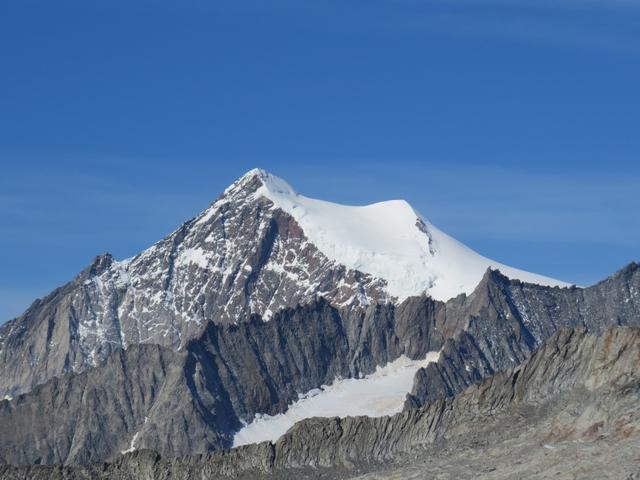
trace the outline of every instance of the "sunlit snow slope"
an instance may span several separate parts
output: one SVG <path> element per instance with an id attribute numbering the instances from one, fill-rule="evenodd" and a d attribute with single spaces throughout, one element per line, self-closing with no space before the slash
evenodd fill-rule
<path id="1" fill-rule="evenodd" d="M 312 390 L 301 396 L 299 400 L 290 406 L 285 413 L 273 416 L 265 415 L 257 415 L 253 421 L 238 432 L 234 438 L 234 446 L 238 446 L 265 441 L 275 441 L 297 422 L 306 418 L 317 417 L 341 417 L 366 415 L 373 417 L 392 415 L 401 411 L 407 393 L 411 390 L 414 376 L 417 370 L 438 359 L 440 352 L 430 352 L 424 360 L 413 361 L 403 356 L 383 367 L 378 367 L 377 371 L 361 379 L 338 379 L 331 385 Z"/>
<path id="2" fill-rule="evenodd" d="M 253 170 L 246 175 L 259 175 L 263 185 L 255 194 L 269 198 L 274 204 L 294 217 L 312 243 L 326 256 L 345 266 L 386 280 L 388 293 L 400 301 L 410 296 L 426 293 L 438 300 L 445 301 L 462 293 L 470 294 L 480 281 L 487 268 L 497 269 L 510 278 L 543 285 L 556 286 L 569 286 L 565 282 L 512 268 L 483 257 L 435 227 L 403 200 L 392 200 L 364 206 L 347 206 L 301 196 L 284 180 L 261 170 Z"/>

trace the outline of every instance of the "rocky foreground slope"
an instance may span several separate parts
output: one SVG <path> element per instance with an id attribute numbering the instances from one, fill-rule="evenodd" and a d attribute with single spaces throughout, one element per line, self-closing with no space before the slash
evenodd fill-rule
<path id="1" fill-rule="evenodd" d="M 166 458 L 150 451 L 140 451 L 122 456 L 111 463 L 72 467 L 50 466 L 0 467 L 0 479 L 90 479 L 287 478 L 473 478 L 596 478 L 635 478 L 640 471 L 640 372 L 640 328 L 609 328 L 598 335 L 579 329 L 561 329 L 520 366 L 496 374 L 455 395 L 397 415 L 383 418 L 309 419 L 298 424 L 275 443 L 263 443 L 208 455 Z"/>
<path id="2" fill-rule="evenodd" d="M 535 349 L 562 327 L 584 327 L 597 334 L 611 325 L 640 325 L 640 265 L 632 264 L 610 278 L 590 288 L 561 289 L 520 283 L 489 270 L 474 293 L 442 303 L 426 297 L 412 297 L 399 305 L 385 304 L 359 308 L 337 309 L 324 299 L 278 313 L 267 323 L 256 316 L 236 325 L 209 324 L 202 334 L 179 352 L 156 345 L 135 345 L 113 352 L 102 365 L 79 374 L 69 374 L 52 380 L 21 396 L 0 402 L 0 460 L 7 463 L 84 463 L 114 459 L 124 450 L 151 448 L 166 456 L 205 453 L 229 447 L 234 433 L 257 413 L 279 414 L 302 393 L 339 378 L 357 377 L 404 354 L 412 359 L 424 358 L 427 352 L 443 349 L 439 361 L 418 372 L 405 408 L 409 410 L 458 393 L 473 383 L 525 361 Z"/>

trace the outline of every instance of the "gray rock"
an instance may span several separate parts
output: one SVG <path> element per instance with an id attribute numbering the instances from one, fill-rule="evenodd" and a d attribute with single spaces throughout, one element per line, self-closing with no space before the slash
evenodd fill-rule
<path id="1" fill-rule="evenodd" d="M 340 312 L 322 298 L 311 304 L 281 311 L 269 323 L 256 316 L 236 325 L 209 324 L 200 337 L 189 342 L 181 352 L 173 353 L 162 346 L 134 345 L 125 350 L 115 350 L 103 364 L 79 374 L 67 374 L 49 381 L 30 392 L 0 403 L 0 424 L 7 426 L 0 431 L 0 459 L 8 463 L 80 463 L 113 458 L 127 448 L 151 448 L 168 455 L 208 452 L 230 446 L 234 432 L 241 427 L 241 420 L 251 421 L 256 413 L 274 414 L 284 411 L 299 394 L 332 382 L 337 377 L 351 377 L 365 374 L 405 353 L 422 358 L 430 348 L 438 348 L 437 340 L 426 338 L 421 344 L 415 336 L 418 330 L 429 331 L 420 315 L 395 314 L 393 305 L 382 305 Z M 136 408 L 132 403 L 142 389 L 146 389 L 144 408 Z M 47 420 L 34 423 L 33 411 L 40 411 Z M 161 351 L 163 356 L 141 355 L 148 351 Z M 22 430 L 21 435 L 13 435 L 15 427 Z M 90 441 L 84 441 L 85 432 L 90 432 Z M 407 305 L 403 312 L 415 312 Z M 88 404 L 86 398 L 96 399 Z"/>
<path id="2" fill-rule="evenodd" d="M 576 459 L 562 459 L 563 465 L 586 478 L 624 478 L 638 472 L 637 449 L 640 444 L 640 378 L 637 367 L 640 360 L 640 329 L 617 327 L 603 332 L 600 337 L 584 330 L 562 329 L 552 337 L 521 366 L 501 372 L 470 387 L 453 397 L 438 400 L 422 408 L 383 418 L 309 419 L 297 424 L 275 444 L 267 442 L 203 456 L 164 458 L 150 451 L 140 451 L 120 457 L 112 463 L 72 467 L 0 467 L 0 479 L 27 478 L 75 479 L 98 478 L 123 479 L 252 478 L 347 478 L 371 472 L 366 478 L 400 478 L 404 473 L 413 478 L 435 478 L 440 473 L 459 474 L 461 478 L 543 478 L 556 473 L 558 453 L 570 449 Z M 613 454 L 622 461 L 616 464 L 601 463 L 603 454 L 586 455 L 601 450 Z M 479 451 L 491 454 L 480 459 Z"/>
<path id="3" fill-rule="evenodd" d="M 600 333 L 607 318 L 615 318 L 615 323 L 640 324 L 636 297 L 622 295 L 620 302 L 605 302 L 603 296 L 619 299 L 619 292 L 634 292 L 640 277 L 640 269 L 634 264 L 604 282 L 588 289 L 551 289 L 514 282 L 491 271 L 472 295 L 442 303 L 426 298 L 410 298 L 398 307 L 388 304 L 339 310 L 323 299 L 278 313 L 268 323 L 255 316 L 236 325 L 208 324 L 200 336 L 190 341 L 180 353 L 172 355 L 169 367 L 157 359 L 149 367 L 167 374 L 153 376 L 152 395 L 143 409 L 133 409 L 127 402 L 132 393 L 127 390 L 150 380 L 131 369 L 124 371 L 111 358 L 128 358 L 129 353 L 114 352 L 104 365 L 86 372 L 80 378 L 95 376 L 106 386 L 131 374 L 131 380 L 100 408 L 99 421 L 90 416 L 76 418 L 86 386 L 68 374 L 62 384 L 57 380 L 6 403 L 0 411 L 0 424 L 20 425 L 25 435 L 14 436 L 11 427 L 0 432 L 0 456 L 6 463 L 74 463 L 111 459 L 131 446 L 156 450 L 163 455 L 180 455 L 211 452 L 230 446 L 233 433 L 258 413 L 276 414 L 284 411 L 302 393 L 331 382 L 337 377 L 359 377 L 403 354 L 422 359 L 428 351 L 444 349 L 439 362 L 417 372 L 412 393 L 406 401 L 407 410 L 456 394 L 475 382 L 525 361 L 544 336 L 559 325 L 578 325 Z M 51 422 L 31 428 L 33 410 L 45 411 Z M 67 439 L 84 438 L 76 432 L 95 431 L 91 442 L 80 442 L 73 448 Z M 528 299 L 528 310 L 520 310 L 513 299 L 517 293 Z M 95 428 L 95 422 L 115 429 L 112 433 Z M 135 412 L 125 418 L 123 410 Z M 77 399 L 65 403 L 60 399 Z"/>
<path id="4" fill-rule="evenodd" d="M 83 463 L 101 460 L 129 447 L 129 436 L 142 426 L 146 414 L 150 410 L 178 355 L 167 349 L 156 345 L 137 345 L 125 351 L 121 350 L 114 352 L 101 368 L 88 371 L 78 375 L 68 374 L 39 386 L 31 393 L 0 402 L 0 461 L 16 463 L 52 463 L 64 461 Z"/>
<path id="5" fill-rule="evenodd" d="M 640 326 L 640 264 L 632 263 L 607 279 L 589 288 L 551 288 L 528 284 L 506 278 L 497 271 L 488 271 L 482 281 L 457 314 L 467 322 L 462 331 L 448 337 L 439 362 L 420 370 L 415 377 L 413 391 L 406 403 L 406 408 L 413 408 L 458 392 L 477 381 L 499 371 L 519 364 L 529 356 L 531 352 L 560 328 L 581 326 L 597 334 L 612 325 Z"/>

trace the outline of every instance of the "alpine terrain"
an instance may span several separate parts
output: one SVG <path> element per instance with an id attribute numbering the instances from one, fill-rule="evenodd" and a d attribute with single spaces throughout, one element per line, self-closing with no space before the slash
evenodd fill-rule
<path id="1" fill-rule="evenodd" d="M 35 302 L 20 316 L 0 326 L 0 438 L 0 479 L 365 478 L 640 478 L 640 264 L 632 263 L 594 286 L 582 287 L 512 268 L 483 257 L 441 231 L 404 201 L 395 200 L 364 206 L 346 206 L 301 196 L 284 180 L 256 168 L 235 181 L 205 211 L 133 258 L 117 260 L 107 253 L 99 256 L 70 282 Z"/>

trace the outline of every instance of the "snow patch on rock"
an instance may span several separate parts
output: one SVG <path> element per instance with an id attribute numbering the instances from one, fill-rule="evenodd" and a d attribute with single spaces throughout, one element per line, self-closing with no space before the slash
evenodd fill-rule
<path id="1" fill-rule="evenodd" d="M 418 369 L 438 360 L 440 352 L 429 352 L 424 360 L 411 360 L 404 355 L 382 367 L 378 367 L 376 372 L 359 379 L 336 379 L 331 385 L 318 388 L 301 395 L 298 401 L 289 406 L 286 412 L 278 415 L 257 415 L 252 422 L 235 434 L 233 447 L 265 441 L 275 441 L 297 422 L 310 417 L 341 417 L 366 415 L 372 417 L 392 415 L 401 411 L 407 394 L 412 388 L 414 376 Z"/>

